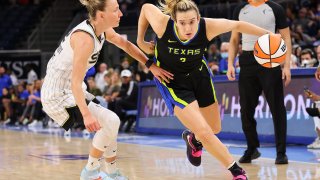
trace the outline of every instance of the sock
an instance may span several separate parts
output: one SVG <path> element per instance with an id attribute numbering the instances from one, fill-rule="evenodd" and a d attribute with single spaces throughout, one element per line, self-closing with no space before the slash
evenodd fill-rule
<path id="1" fill-rule="evenodd" d="M 197 147 L 202 147 L 202 143 L 196 139 L 195 135 L 193 133 L 193 137 L 191 141 L 193 145 L 195 145 Z"/>
<path id="2" fill-rule="evenodd" d="M 89 172 L 90 171 L 94 169 L 100 165 L 99 160 L 99 158 L 95 158 L 89 155 L 88 162 L 86 166 L 86 168 Z"/>
<path id="3" fill-rule="evenodd" d="M 111 162 L 106 162 L 105 159 L 102 159 L 101 162 L 101 169 L 102 171 L 108 173 L 106 174 L 111 174 L 115 173 L 117 169 L 117 165 L 116 160 L 115 160 Z"/>
<path id="4" fill-rule="evenodd" d="M 235 161 L 228 166 L 228 170 L 232 173 L 233 176 L 237 176 L 243 174 L 243 172 L 242 168 L 238 166 L 236 162 Z"/>

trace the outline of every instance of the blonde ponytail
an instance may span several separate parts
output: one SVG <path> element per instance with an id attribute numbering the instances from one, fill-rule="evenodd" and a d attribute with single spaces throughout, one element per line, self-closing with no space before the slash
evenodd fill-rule
<path id="1" fill-rule="evenodd" d="M 199 18 L 200 16 L 199 10 L 196 4 L 191 0 L 159 0 L 159 7 L 164 14 L 167 14 L 171 16 L 174 21 L 176 21 L 176 13 L 179 12 L 185 12 L 190 10 L 194 10 L 198 13 L 197 14 Z"/>

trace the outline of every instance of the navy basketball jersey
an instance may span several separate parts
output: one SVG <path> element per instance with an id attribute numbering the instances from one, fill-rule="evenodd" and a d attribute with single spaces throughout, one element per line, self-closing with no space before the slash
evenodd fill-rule
<path id="1" fill-rule="evenodd" d="M 173 20 L 169 19 L 164 35 L 160 38 L 157 38 L 157 41 L 155 49 L 155 54 L 157 61 L 157 63 L 160 67 L 173 73 L 187 73 L 201 66 L 203 57 L 208 43 L 209 42 L 206 35 L 206 31 L 205 20 L 201 17 L 196 35 L 192 39 L 185 41 L 180 40 L 178 34 L 177 29 Z"/>

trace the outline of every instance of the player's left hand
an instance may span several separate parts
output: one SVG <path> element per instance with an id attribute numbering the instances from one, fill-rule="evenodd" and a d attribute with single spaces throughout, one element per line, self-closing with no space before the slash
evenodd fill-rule
<path id="1" fill-rule="evenodd" d="M 291 74 L 290 67 L 285 66 L 282 70 L 282 80 L 284 80 L 284 83 L 285 87 L 288 86 L 291 81 Z"/>
<path id="2" fill-rule="evenodd" d="M 154 64 L 152 64 L 149 69 L 156 78 L 157 78 L 161 83 L 163 79 L 166 83 L 170 83 L 170 80 L 174 79 L 173 78 L 173 74 L 161 68 Z"/>

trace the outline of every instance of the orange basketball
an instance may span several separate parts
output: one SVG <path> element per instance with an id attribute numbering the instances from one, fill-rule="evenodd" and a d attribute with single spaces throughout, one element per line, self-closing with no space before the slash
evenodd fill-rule
<path id="1" fill-rule="evenodd" d="M 278 66 L 282 63 L 284 62 L 286 55 L 287 48 L 284 41 L 279 34 L 275 34 L 269 35 L 271 34 L 266 34 L 260 37 L 259 37 L 255 44 L 254 49 L 254 56 L 257 62 L 264 67 L 269 68 L 277 67 Z"/>

